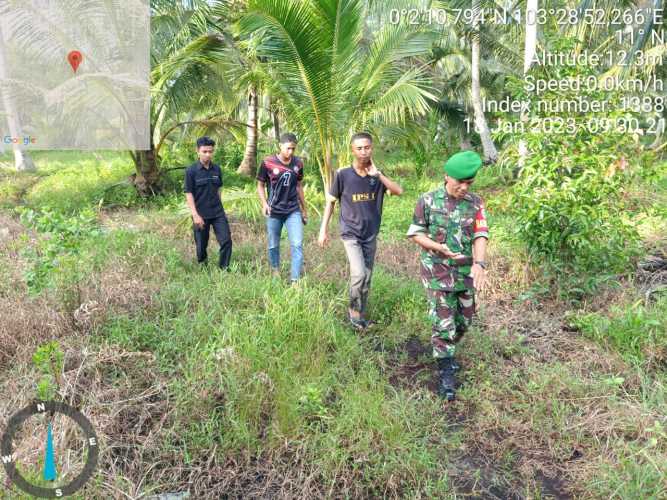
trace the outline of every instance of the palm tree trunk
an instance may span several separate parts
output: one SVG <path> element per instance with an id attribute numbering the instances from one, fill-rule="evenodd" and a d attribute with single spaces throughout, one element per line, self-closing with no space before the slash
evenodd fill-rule
<path id="1" fill-rule="evenodd" d="M 7 90 L 0 86 L 0 95 L 5 113 L 7 117 L 8 130 L 10 135 L 20 141 L 22 137 L 21 125 L 17 111 L 13 101 Z M 35 165 L 29 154 L 21 149 L 20 143 L 12 143 L 15 167 L 17 171 L 32 171 L 36 170 Z M 4 38 L 2 27 L 2 23 L 0 21 L 0 81 L 8 79 L 7 61 Z"/>
<path id="2" fill-rule="evenodd" d="M 317 160 L 324 188 L 325 198 L 323 211 L 330 198 L 331 185 L 332 186 L 335 173 L 334 166 L 334 161 L 333 144 L 324 142 L 323 145 L 323 151 L 317 155 Z"/>
<path id="3" fill-rule="evenodd" d="M 460 149 L 463 150 L 469 150 L 473 148 L 472 143 L 470 137 L 470 135 L 464 131 L 462 131 L 460 135 Z"/>
<path id="4" fill-rule="evenodd" d="M 149 150 L 145 151 L 134 151 L 133 158 L 135 164 L 136 172 L 133 176 L 133 183 L 140 195 L 145 196 L 157 195 L 161 191 L 160 182 L 160 175 L 154 150 Z"/>
<path id="5" fill-rule="evenodd" d="M 280 126 L 279 119 L 277 111 L 273 110 L 272 113 L 273 124 L 274 134 L 276 142 L 279 142 L 280 138 Z"/>
<path id="6" fill-rule="evenodd" d="M 280 139 L 280 125 L 278 111 L 277 107 L 274 102 L 273 98 L 269 94 L 268 99 L 268 107 L 270 115 L 272 120 L 274 137 L 277 144 Z"/>
<path id="7" fill-rule="evenodd" d="M 15 147 L 13 151 L 14 155 L 14 164 L 17 171 L 31 172 L 36 170 L 36 166 L 34 162 L 28 152 L 24 151 L 17 147 Z"/>
<path id="8" fill-rule="evenodd" d="M 252 177 L 255 175 L 257 166 L 257 158 L 258 126 L 257 128 L 258 116 L 258 102 L 257 89 L 252 85 L 249 90 L 248 99 L 247 137 L 243 161 L 238 168 L 237 173 L 245 176 Z"/>
<path id="9" fill-rule="evenodd" d="M 473 0 L 472 4 L 474 17 L 472 43 L 472 62 L 471 66 L 472 76 L 472 102 L 474 113 L 476 127 L 481 139 L 485 161 L 490 162 L 495 162 L 498 154 L 492 139 L 488 125 L 485 118 L 481 99 L 480 80 L 480 50 L 479 27 L 479 20 L 476 14 L 479 10 L 479 0 Z"/>
<path id="10" fill-rule="evenodd" d="M 524 77 L 530 68 L 536 50 L 537 32 L 537 24 L 536 20 L 539 0 L 527 0 L 526 9 L 525 47 L 524 50 Z M 518 164 L 520 170 L 525 163 L 528 153 L 527 145 L 524 139 L 521 139 L 518 146 L 519 157 Z M 522 110 L 521 118 L 521 122 L 525 124 L 528 120 L 528 116 L 526 112 Z"/>
<path id="11" fill-rule="evenodd" d="M 140 195 L 145 196 L 157 195 L 162 190 L 162 182 L 161 173 L 159 169 L 159 158 L 154 144 L 152 127 L 151 126 L 150 141 L 150 150 L 138 150 L 130 153 L 134 163 L 136 172 L 131 177 L 132 182 Z"/>

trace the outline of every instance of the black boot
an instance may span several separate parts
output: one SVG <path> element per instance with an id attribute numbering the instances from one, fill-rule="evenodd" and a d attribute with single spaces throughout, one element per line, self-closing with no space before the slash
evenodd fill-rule
<path id="1" fill-rule="evenodd" d="M 456 370 L 453 365 L 455 365 L 454 359 L 450 357 L 438 358 L 438 367 L 440 371 L 440 376 L 439 395 L 448 401 L 451 401 L 455 399 L 456 389 L 456 381 L 455 374 Z"/>

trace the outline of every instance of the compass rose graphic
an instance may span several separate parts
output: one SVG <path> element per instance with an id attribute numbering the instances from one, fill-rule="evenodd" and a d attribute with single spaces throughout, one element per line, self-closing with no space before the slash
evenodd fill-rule
<path id="1" fill-rule="evenodd" d="M 0 457 L 8 477 L 15 486 L 27 493 L 40 498 L 56 498 L 70 495 L 79 490 L 93 474 L 98 461 L 99 451 L 96 434 L 89 420 L 78 410 L 62 402 L 50 401 L 36 401 L 11 416 L 0 443 Z M 74 435 L 74 445 L 66 451 L 67 457 L 59 457 L 58 447 L 54 445 L 54 432 L 58 431 L 57 427 L 62 427 L 68 436 Z M 22 459 L 37 455 L 42 459 L 42 465 L 37 472 L 27 463 L 23 463 Z M 35 437 L 40 435 L 39 427 L 43 429 L 42 436 L 43 450 L 36 453 L 30 450 Z M 71 462 L 83 464 L 79 473 L 69 480 Z M 65 465 L 60 472 L 58 467 L 59 459 Z M 16 454 L 17 448 L 21 449 L 22 453 Z"/>

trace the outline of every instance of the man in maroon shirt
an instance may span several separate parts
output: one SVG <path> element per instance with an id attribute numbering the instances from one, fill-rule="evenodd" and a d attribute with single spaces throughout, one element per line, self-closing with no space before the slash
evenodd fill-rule
<path id="1" fill-rule="evenodd" d="M 296 135 L 290 133 L 286 133 L 280 136 L 280 149 L 279 153 L 267 157 L 262 161 L 257 174 L 257 192 L 262 205 L 262 212 L 266 217 L 269 261 L 273 274 L 279 276 L 280 258 L 280 243 L 282 227 L 286 226 L 290 244 L 291 258 L 291 283 L 297 282 L 300 277 L 303 264 L 303 253 L 302 249 L 303 235 L 303 226 L 307 221 L 307 214 L 302 183 L 303 177 L 303 161 L 294 155 L 297 143 Z"/>

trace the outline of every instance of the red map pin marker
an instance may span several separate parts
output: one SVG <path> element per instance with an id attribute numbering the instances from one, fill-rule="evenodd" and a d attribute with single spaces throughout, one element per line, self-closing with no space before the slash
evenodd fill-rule
<path id="1" fill-rule="evenodd" d="M 83 55 L 79 51 L 75 50 L 70 52 L 67 56 L 67 58 L 69 62 L 75 73 L 83 59 Z"/>

